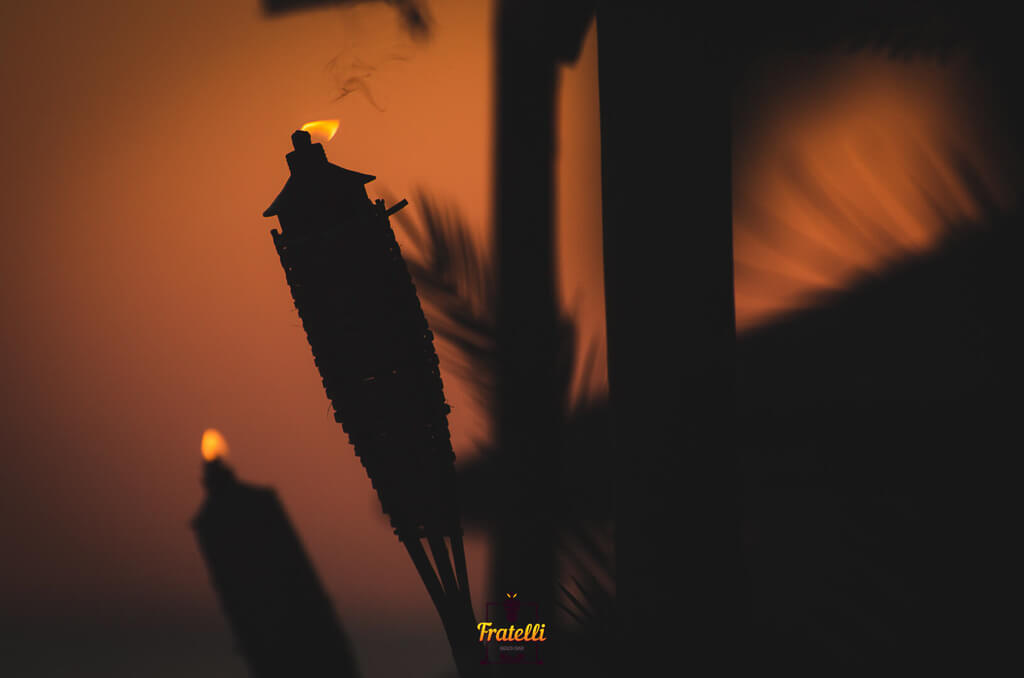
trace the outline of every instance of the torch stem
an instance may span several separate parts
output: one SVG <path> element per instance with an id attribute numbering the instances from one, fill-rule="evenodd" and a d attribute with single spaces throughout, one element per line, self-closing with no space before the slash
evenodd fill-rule
<path id="1" fill-rule="evenodd" d="M 487 667 L 481 663 L 482 649 L 476 639 L 476 622 L 467 588 L 460 587 L 454 574 L 443 537 L 427 537 L 440 579 L 432 566 L 420 538 L 400 538 L 406 547 L 439 615 L 449 643 L 460 678 L 487 678 L 489 674 Z M 466 580 L 464 555 L 461 538 L 454 537 L 452 543 L 457 568 L 461 573 L 460 578 Z"/>
<path id="2" fill-rule="evenodd" d="M 418 538 L 401 538 L 427 590 L 436 609 L 441 613 L 443 618 L 444 592 L 432 568 L 421 543 Z"/>
<path id="3" fill-rule="evenodd" d="M 471 599 L 466 560 L 462 535 L 459 532 L 451 537 L 452 552 L 459 588 L 464 594 L 467 600 Z"/>
<path id="4" fill-rule="evenodd" d="M 429 536 L 428 541 L 435 564 L 442 583 L 447 594 L 450 595 L 458 592 L 455 575 L 451 565 L 448 550 L 442 536 Z"/>

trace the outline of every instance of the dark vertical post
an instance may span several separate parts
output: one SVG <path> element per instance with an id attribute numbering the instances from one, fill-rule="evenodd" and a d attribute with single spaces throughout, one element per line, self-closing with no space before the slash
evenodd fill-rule
<path id="1" fill-rule="evenodd" d="M 492 592 L 504 596 L 504 592 L 517 591 L 521 599 L 539 602 L 543 613 L 550 613 L 555 580 L 552 530 L 544 500 L 550 496 L 554 482 L 553 445 L 562 414 L 554 382 L 557 336 L 556 286 L 554 277 L 553 194 L 554 112 L 556 63 L 546 36 L 544 3 L 533 0 L 521 1 L 507 0 L 498 3 L 496 22 L 496 89 L 495 208 L 496 243 L 499 260 L 498 340 L 499 364 L 496 430 L 504 481 L 509 491 L 495 527 Z"/>
<path id="2" fill-rule="evenodd" d="M 605 275 L 610 389 L 617 454 L 615 499 L 618 608 L 621 626 L 619 675 L 655 675 L 660 665 L 719 667 L 724 675 L 742 651 L 737 600 L 741 589 L 737 495 L 732 441 L 735 325 L 733 293 L 730 166 L 731 82 L 713 18 L 688 5 L 685 18 L 679 6 L 647 2 L 602 2 L 598 14 Z"/>

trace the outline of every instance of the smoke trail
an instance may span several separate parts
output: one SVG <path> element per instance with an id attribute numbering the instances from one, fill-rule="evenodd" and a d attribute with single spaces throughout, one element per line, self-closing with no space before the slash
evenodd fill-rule
<path id="1" fill-rule="evenodd" d="M 408 62 L 411 58 L 404 45 L 395 45 L 385 53 L 381 53 L 379 47 L 375 48 L 364 46 L 357 47 L 349 45 L 327 62 L 325 69 L 334 81 L 337 93 L 334 100 L 339 101 L 351 94 L 361 93 L 374 108 L 382 113 L 385 109 L 373 94 L 370 85 L 370 79 L 381 72 L 387 64 L 394 62 Z M 357 49 L 361 52 L 377 52 L 367 59 L 352 55 Z"/>

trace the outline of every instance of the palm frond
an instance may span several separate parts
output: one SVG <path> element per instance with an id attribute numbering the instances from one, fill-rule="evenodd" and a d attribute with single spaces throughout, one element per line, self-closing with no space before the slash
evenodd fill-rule
<path id="1" fill-rule="evenodd" d="M 415 197 L 422 218 L 415 220 L 403 211 L 394 217 L 402 232 L 421 253 L 421 259 L 407 258 L 407 266 L 423 301 L 431 328 L 451 350 L 445 352 L 446 362 L 470 388 L 474 400 L 486 410 L 490 410 L 497 368 L 495 307 L 497 296 L 497 281 L 493 261 L 474 241 L 469 228 L 460 215 L 453 210 L 444 210 L 422 192 Z"/>
<path id="2" fill-rule="evenodd" d="M 565 558 L 571 584 L 558 584 L 562 597 L 555 604 L 578 624 L 587 642 L 598 644 L 610 641 L 614 634 L 615 626 L 614 585 L 614 564 L 611 549 L 611 536 L 607 524 L 600 526 L 578 522 L 571 527 L 562 543 L 562 554 Z"/>
<path id="3" fill-rule="evenodd" d="M 584 642 L 604 643 L 610 636 L 613 617 L 614 577 L 610 530 L 612 450 L 608 399 L 595 396 L 600 344 L 595 340 L 588 345 L 582 361 L 577 361 L 578 331 L 574 315 L 562 312 L 558 317 L 557 370 L 544 384 L 554 390 L 566 408 L 559 439 L 554 446 L 560 482 L 547 504 L 556 507 L 555 519 L 560 535 L 556 547 L 569 573 L 569 583 L 561 587 L 563 599 L 555 603 L 579 623 Z M 436 201 L 421 193 L 415 197 L 419 215 L 418 220 L 403 211 L 394 218 L 410 245 L 418 250 L 418 257 L 405 257 L 433 331 L 441 340 L 446 364 L 469 386 L 485 413 L 492 416 L 499 361 L 496 338 L 497 277 L 495 259 L 476 244 L 466 223 L 454 210 L 440 207 Z M 500 454 L 489 442 L 477 442 L 476 454 L 459 468 L 460 505 L 467 525 L 492 525 L 513 500 L 516 489 L 508 487 L 509 469 L 501 467 L 509 455 Z"/>

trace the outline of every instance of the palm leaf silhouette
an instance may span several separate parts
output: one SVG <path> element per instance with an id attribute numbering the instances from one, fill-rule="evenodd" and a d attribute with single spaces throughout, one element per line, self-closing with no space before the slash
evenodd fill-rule
<path id="1" fill-rule="evenodd" d="M 425 303 L 431 327 L 436 334 L 451 346 L 449 364 L 462 380 L 470 386 L 474 399 L 485 409 L 490 408 L 497 362 L 495 313 L 497 292 L 497 281 L 490 261 L 473 240 L 468 227 L 459 215 L 453 211 L 441 209 L 429 198 L 421 193 L 415 197 L 422 215 L 419 225 L 406 211 L 396 215 L 396 220 L 403 233 L 422 254 L 421 260 L 408 259 L 407 266 Z"/>
<path id="2" fill-rule="evenodd" d="M 565 600 L 555 601 L 570 617 L 579 620 L 586 648 L 607 639 L 612 628 L 613 570 L 609 524 L 611 513 L 609 410 L 606 398 L 588 396 L 597 374 L 597 345 L 589 345 L 578 376 L 575 372 L 578 332 L 576 322 L 563 312 L 559 319 L 559 369 L 553 381 L 567 412 L 556 449 L 559 482 L 550 486 L 551 497 L 544 498 L 557 514 L 551 517 L 561 529 L 555 548 L 570 574 L 571 584 L 561 587 Z M 488 416 L 494 416 L 494 392 L 500 357 L 496 349 L 496 316 L 497 280 L 494 259 L 475 244 L 465 221 L 453 210 L 443 208 L 421 192 L 416 198 L 421 218 L 417 220 L 406 211 L 395 218 L 404 235 L 420 254 L 406 261 L 434 333 L 449 345 L 445 364 L 467 385 Z M 489 442 L 480 442 L 475 457 L 460 468 L 460 500 L 466 525 L 487 526 L 497 521 L 500 509 L 509 499 L 502 454 Z M 570 388 L 575 380 L 581 384 L 574 398 Z M 474 456 L 458 453 L 460 459 Z"/>

